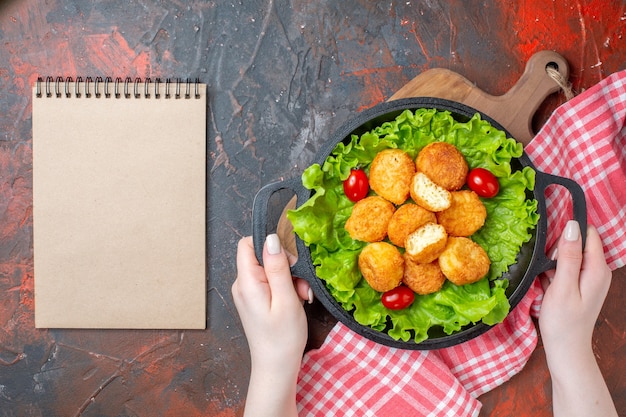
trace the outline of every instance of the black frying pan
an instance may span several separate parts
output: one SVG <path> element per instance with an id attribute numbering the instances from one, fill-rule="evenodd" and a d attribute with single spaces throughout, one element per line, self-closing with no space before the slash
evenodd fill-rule
<path id="1" fill-rule="evenodd" d="M 536 170 L 536 181 L 534 190 L 529 197 L 537 200 L 540 218 L 536 228 L 532 232 L 532 238 L 521 247 L 516 263 L 502 276 L 510 281 L 506 292 L 512 311 L 526 294 L 536 276 L 555 267 L 556 263 L 548 258 L 545 253 L 547 226 L 547 219 L 545 197 L 545 189 L 552 184 L 562 185 L 569 190 L 573 203 L 573 216 L 580 224 L 584 246 L 587 221 L 585 197 L 582 188 L 572 180 L 537 171 L 525 152 L 522 156 L 511 161 L 512 171 L 519 170 L 527 166 Z M 298 259 L 292 269 L 292 274 L 308 281 L 316 297 L 335 318 L 357 333 L 371 340 L 388 346 L 406 349 L 437 349 L 451 346 L 470 340 L 485 332 L 492 327 L 481 322 L 468 326 L 450 335 L 443 333 L 429 332 L 429 338 L 421 342 L 395 340 L 385 333 L 362 325 L 332 297 L 322 280 L 317 277 L 308 247 L 295 235 Z M 393 120 L 406 109 L 433 108 L 443 111 L 449 111 L 457 121 L 465 122 L 477 113 L 496 128 L 505 132 L 508 137 L 512 137 L 502 126 L 488 116 L 464 104 L 439 98 L 418 97 L 391 101 L 380 104 L 362 112 L 342 126 L 320 150 L 313 162 L 321 165 L 339 142 L 350 139 L 352 134 L 360 135 L 387 121 Z M 262 262 L 263 245 L 268 231 L 268 203 L 273 195 L 283 189 L 291 190 L 296 196 L 296 207 L 300 206 L 311 197 L 312 191 L 303 187 L 300 177 L 289 180 L 271 183 L 261 188 L 255 197 L 253 205 L 253 240 L 257 259 Z"/>

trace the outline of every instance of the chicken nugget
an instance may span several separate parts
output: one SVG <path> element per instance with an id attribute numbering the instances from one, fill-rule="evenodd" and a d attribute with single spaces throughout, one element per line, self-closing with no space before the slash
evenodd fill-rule
<path id="1" fill-rule="evenodd" d="M 398 249 L 394 246 L 386 242 L 376 242 L 367 245 L 360 253 L 358 259 L 358 266 L 364 278 L 373 289 L 380 292 L 386 292 L 398 286 L 402 280 L 404 273 L 404 260 Z"/>
<path id="2" fill-rule="evenodd" d="M 468 190 L 459 190 L 451 193 L 451 204 L 449 208 L 440 212 L 436 213 L 437 222 L 443 226 L 449 235 L 454 236 L 471 236 L 483 226 L 487 216 L 487 211 L 481 200 L 475 192 Z"/>
<path id="3" fill-rule="evenodd" d="M 437 212 L 447 209 L 451 203 L 451 193 L 428 178 L 428 176 L 421 172 L 417 172 L 414 176 L 411 184 L 410 193 L 411 197 L 417 204 L 430 211 Z"/>
<path id="4" fill-rule="evenodd" d="M 405 243 L 405 255 L 415 262 L 422 263 L 429 263 L 435 260 L 446 247 L 447 235 L 443 226 L 435 223 L 427 223 L 407 236 Z"/>
<path id="5" fill-rule="evenodd" d="M 407 236 L 420 227 L 429 222 L 436 223 L 436 217 L 434 213 L 425 209 L 417 204 L 408 203 L 401 206 L 396 210 L 391 219 L 388 226 L 388 237 L 391 242 L 397 246 L 404 247 Z"/>
<path id="6" fill-rule="evenodd" d="M 371 189 L 381 196 L 397 205 L 404 203 L 408 197 L 411 180 L 416 171 L 415 163 L 407 153 L 399 149 L 387 149 L 378 153 L 375 157 L 370 166 L 369 179 Z"/>
<path id="7" fill-rule="evenodd" d="M 405 257 L 405 261 L 404 274 L 402 282 L 417 294 L 424 295 L 436 292 L 440 290 L 445 282 L 446 278 L 442 272 L 437 261 L 434 261 L 430 263 L 417 263 L 413 261 L 408 257 Z"/>
<path id="8" fill-rule="evenodd" d="M 490 266 L 490 260 L 485 250 L 479 245 L 468 238 L 464 237 L 450 237 L 444 250 L 440 255 L 438 261 L 440 267 L 444 275 L 452 282 L 457 285 L 463 285 L 472 283 L 480 280 L 488 273 Z"/>
<path id="9" fill-rule="evenodd" d="M 462 188 L 465 183 L 469 168 L 467 163 L 463 155 L 454 145 L 444 142 L 433 142 L 424 147 L 419 153 L 416 160 L 416 164 L 417 170 L 422 172 L 438 185 L 450 191 L 454 191 Z"/>
<path id="10" fill-rule="evenodd" d="M 345 229 L 353 239 L 368 242 L 375 242 L 382 241 L 387 235 L 388 224 L 395 210 L 395 206 L 393 204 L 379 196 L 371 196 L 358 201 L 354 206 L 351 214 L 345 224 Z"/>

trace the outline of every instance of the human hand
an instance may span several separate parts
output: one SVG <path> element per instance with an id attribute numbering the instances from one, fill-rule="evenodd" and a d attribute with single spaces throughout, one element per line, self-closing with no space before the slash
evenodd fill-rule
<path id="1" fill-rule="evenodd" d="M 583 349 L 589 354 L 593 329 L 609 289 L 612 274 L 606 263 L 601 240 L 596 229 L 592 226 L 588 227 L 586 246 L 583 252 L 579 226 L 576 221 L 569 221 L 557 244 L 556 251 L 557 267 L 555 271 L 550 271 L 542 282 L 545 292 L 542 304 L 539 325 L 548 360 L 562 356 L 567 352 L 577 354 Z"/>
<path id="2" fill-rule="evenodd" d="M 574 417 L 617 416 L 617 412 L 606 383 L 599 368 L 592 349 L 592 335 L 595 324 L 609 289 L 612 273 L 606 263 L 601 240 L 597 231 L 593 226 L 588 228 L 586 245 L 583 252 L 579 226 L 576 221 L 569 221 L 556 247 L 555 257 L 558 261 L 556 270 L 548 274 L 542 282 L 545 290 L 539 320 L 539 324 L 549 370 L 551 375 L 553 412 L 555 417 Z"/>
<path id="3" fill-rule="evenodd" d="M 307 339 L 307 321 L 302 302 L 304 300 L 312 301 L 312 292 L 308 284 L 302 279 L 293 279 L 290 270 L 289 254 L 283 249 L 277 235 L 268 235 L 263 251 L 263 267 L 257 262 L 251 237 L 245 237 L 239 241 L 237 255 L 237 278 L 232 287 L 232 294 L 249 344 L 253 368 L 261 368 L 270 372 L 276 369 L 284 371 L 286 366 L 298 370 Z"/>

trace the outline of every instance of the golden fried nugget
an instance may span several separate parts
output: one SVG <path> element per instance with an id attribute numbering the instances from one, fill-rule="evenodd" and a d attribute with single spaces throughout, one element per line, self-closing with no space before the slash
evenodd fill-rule
<path id="1" fill-rule="evenodd" d="M 386 242 L 376 242 L 367 245 L 360 253 L 358 259 L 358 266 L 364 278 L 373 289 L 380 292 L 386 292 L 398 286 L 402 280 L 404 273 L 404 260 L 398 249 L 394 246 Z"/>
<path id="2" fill-rule="evenodd" d="M 454 191 L 462 188 L 465 183 L 469 168 L 467 163 L 463 155 L 454 145 L 444 142 L 433 142 L 424 147 L 419 153 L 416 160 L 416 164 L 417 170 L 422 172 L 428 176 L 434 183 L 450 191 Z"/>
<path id="3" fill-rule="evenodd" d="M 404 203 L 408 197 L 411 180 L 416 171 L 415 164 L 409 155 L 405 152 L 399 149 L 387 149 L 378 153 L 375 157 L 370 166 L 369 179 L 370 187 L 379 195 L 397 205 Z"/>
<path id="4" fill-rule="evenodd" d="M 375 242 L 382 241 L 387 235 L 388 224 L 395 211 L 395 206 L 390 202 L 379 196 L 371 196 L 358 201 L 354 206 L 351 214 L 345 224 L 345 229 L 353 239 L 368 242 Z"/>
<path id="5" fill-rule="evenodd" d="M 445 210 L 451 205 L 451 193 L 428 178 L 428 176 L 421 172 L 416 172 L 411 183 L 410 193 L 411 197 L 417 204 L 430 211 L 436 212 Z"/>
<path id="6" fill-rule="evenodd" d="M 472 283 L 478 281 L 488 273 L 490 266 L 490 260 L 485 250 L 479 245 L 468 238 L 464 237 L 449 237 L 446 247 L 439 257 L 438 262 L 443 274 L 452 282 L 457 285 L 463 285 Z"/>
<path id="7" fill-rule="evenodd" d="M 444 227 L 435 223 L 427 223 L 407 236 L 405 243 L 405 255 L 415 262 L 422 263 L 429 263 L 435 260 L 446 247 L 447 235 Z"/>
<path id="8" fill-rule="evenodd" d="M 483 226 L 487 216 L 487 211 L 481 200 L 475 192 L 468 190 L 461 190 L 450 193 L 452 197 L 450 207 L 440 212 L 436 213 L 437 222 L 444 227 L 449 235 L 454 236 L 470 236 Z"/>
<path id="9" fill-rule="evenodd" d="M 434 261 L 430 263 L 417 263 L 413 261 L 408 257 L 405 257 L 405 261 L 404 274 L 402 282 L 417 294 L 424 295 L 436 292 L 440 290 L 445 282 L 446 278 L 442 272 L 437 261 Z"/>
<path id="10" fill-rule="evenodd" d="M 401 206 L 396 210 L 391 219 L 388 226 L 388 237 L 391 242 L 397 246 L 404 247 L 407 236 L 420 227 L 429 222 L 436 223 L 436 217 L 434 213 L 425 209 L 417 204 L 408 203 Z"/>

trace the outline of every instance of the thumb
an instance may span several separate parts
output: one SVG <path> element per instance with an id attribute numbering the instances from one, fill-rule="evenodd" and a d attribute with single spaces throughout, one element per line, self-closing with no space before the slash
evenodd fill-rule
<path id="1" fill-rule="evenodd" d="M 280 242 L 279 236 L 275 234 L 271 234 L 266 237 L 265 248 L 263 255 L 264 268 L 272 296 L 272 302 L 279 300 L 284 300 L 292 298 L 297 299 L 298 297 L 294 287 L 292 275 L 291 274 L 289 261 L 287 255 Z"/>
<path id="2" fill-rule="evenodd" d="M 576 292 L 580 297 L 579 279 L 583 256 L 582 253 L 582 241 L 580 231 L 580 227 L 577 221 L 572 220 L 568 221 L 558 244 L 557 259 L 557 266 L 551 286 L 554 287 L 553 291 L 558 292 L 567 293 Z"/>

